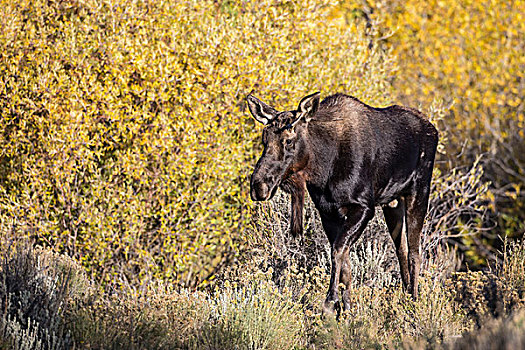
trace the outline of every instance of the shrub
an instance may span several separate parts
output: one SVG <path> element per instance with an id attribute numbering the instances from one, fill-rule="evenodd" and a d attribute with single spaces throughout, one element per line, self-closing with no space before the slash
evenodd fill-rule
<path id="1" fill-rule="evenodd" d="M 525 297 L 525 241 L 523 236 L 521 242 L 518 242 L 505 240 L 502 261 L 502 263 L 499 269 L 498 273 L 505 282 L 508 287 L 518 293 L 519 297 L 523 300 Z"/>
<path id="2" fill-rule="evenodd" d="M 448 171 L 435 170 L 432 182 L 432 189 L 426 221 L 422 233 L 421 247 L 425 255 L 423 264 L 431 262 L 439 249 L 443 249 L 446 243 L 459 247 L 458 252 L 469 260 L 471 267 L 486 265 L 487 261 L 493 261 L 496 257 L 496 249 L 479 242 L 481 238 L 489 228 L 494 228 L 494 224 L 490 220 L 487 205 L 489 183 L 482 180 L 484 170 L 479 158 L 469 167 L 455 167 Z"/>
<path id="3" fill-rule="evenodd" d="M 514 315 L 488 321 L 481 329 L 465 334 L 462 339 L 447 348 L 460 350 L 465 349 L 475 349 L 479 350 L 492 349 L 523 349 L 525 346 L 525 311 L 521 310 Z"/>
<path id="4" fill-rule="evenodd" d="M 432 266 L 421 274 L 419 299 L 415 301 L 398 286 L 386 285 L 355 285 L 351 292 L 352 308 L 338 318 L 322 317 L 321 307 L 329 275 L 321 268 L 306 269 L 292 265 L 282 269 L 278 279 L 271 268 L 264 272 L 256 265 L 245 265 L 213 291 L 191 292 L 160 283 L 140 287 L 122 286 L 104 291 L 92 287 L 79 267 L 68 258 L 40 249 L 34 250 L 26 246 L 3 253 L 3 260 L 9 262 L 7 269 L 3 263 L 0 273 L 2 277 L 2 312 L 0 322 L 0 343 L 4 348 L 37 349 L 81 348 L 90 349 L 200 349 L 204 348 L 241 349 L 322 348 L 337 349 L 372 348 L 463 348 L 468 344 L 481 344 L 490 338 L 491 343 L 519 344 L 523 309 L 522 284 L 507 281 L 518 281 L 523 246 L 514 245 L 503 257 L 507 267 L 498 269 L 493 273 L 457 273 L 445 279 L 439 266 Z M 10 299 L 17 303 L 5 303 L 5 290 L 10 290 Z M 9 284 L 4 283 L 9 275 Z"/>
<path id="5" fill-rule="evenodd" d="M 329 319 L 317 327 L 312 342 L 321 348 L 338 349 L 386 348 L 414 347 L 419 348 L 437 347 L 471 328 L 470 321 L 465 317 L 465 313 L 453 299 L 453 291 L 437 278 L 438 274 L 424 273 L 420 281 L 420 294 L 418 300 L 414 300 L 400 288 L 377 288 L 362 286 L 353 290 L 352 297 L 352 309 L 337 322 Z"/>
<path id="6" fill-rule="evenodd" d="M 2 53 L 0 57 L 1 84 L 0 101 L 0 206 L 2 221 L 14 223 L 16 234 L 33 236 L 42 244 L 53 247 L 74 257 L 99 281 L 136 284 L 153 279 L 163 279 L 187 287 L 208 284 L 221 269 L 233 260 L 246 243 L 241 233 L 251 214 L 246 179 L 258 148 L 255 123 L 246 115 L 244 97 L 253 90 L 260 98 L 283 108 L 292 108 L 307 91 L 322 90 L 323 94 L 345 91 L 375 105 L 385 105 L 391 101 L 389 81 L 394 71 L 392 56 L 378 46 L 379 34 L 358 22 L 344 23 L 331 19 L 332 2 L 323 0 L 299 3 L 268 0 L 261 2 L 216 2 L 212 1 L 160 2 L 90 0 L 86 1 L 16 1 L 4 1 L 0 7 Z"/>
<path id="7" fill-rule="evenodd" d="M 279 290 L 260 272 L 258 277 L 243 280 L 247 283 L 243 287 L 226 283 L 224 287 L 213 292 L 197 292 L 191 293 L 186 290 L 176 291 L 166 285 L 147 286 L 143 291 L 128 289 L 107 293 L 96 294 L 76 305 L 68 315 L 73 337 L 76 343 L 87 349 L 171 349 L 176 348 L 193 349 L 291 349 L 303 341 L 304 323 L 300 305 L 293 301 L 287 293 Z"/>
<path id="8" fill-rule="evenodd" d="M 267 282 L 258 284 L 252 283 L 246 286 L 234 288 L 227 286 L 209 299 L 210 314 L 191 343 L 191 348 L 200 349 L 295 349 L 303 340 L 304 328 L 300 305 L 296 303 L 285 293 L 280 293 L 278 289 Z"/>
<path id="9" fill-rule="evenodd" d="M 100 292 L 80 301 L 73 306 L 67 316 L 70 326 L 71 333 L 76 344 L 85 349 L 162 349 L 187 348 L 188 341 L 200 327 L 209 311 L 205 293 L 191 293 L 187 291 L 175 291 L 170 287 L 162 285 L 150 286 L 140 291 L 127 288 L 110 292 Z"/>
<path id="10" fill-rule="evenodd" d="M 28 350 L 33 349 L 72 349 L 73 343 L 64 314 L 68 307 L 70 299 L 83 294 L 88 287 L 82 272 L 74 262 L 67 258 L 39 248 L 35 250 L 26 244 L 18 244 L 1 248 L 9 250 L 2 254 L 2 261 L 0 267 L 0 302 L 1 306 L 0 331 L 0 339 L 7 348 Z"/>
<path id="11" fill-rule="evenodd" d="M 483 165 L 483 181 L 491 183 L 489 190 L 490 200 L 486 205 L 499 225 L 496 229 L 490 222 L 486 231 L 478 231 L 467 244 L 477 251 L 469 257 L 469 264 L 477 264 L 485 247 L 493 245 L 497 248 L 501 242 L 497 239 L 498 234 L 519 238 L 525 230 L 525 218 L 523 186 L 525 182 L 525 117 L 523 100 L 525 85 L 523 54 L 525 43 L 521 38 L 525 35 L 525 22 L 523 18 L 525 4 L 522 0 L 513 2 L 485 0 L 463 2 L 434 0 L 423 3 L 416 1 L 394 1 L 374 0 L 365 2 L 349 0 L 343 2 L 342 11 L 349 18 L 362 17 L 372 21 L 378 18 L 382 20 L 381 30 L 386 38 L 384 45 L 392 47 L 399 60 L 399 72 L 393 81 L 397 99 L 406 104 L 416 106 L 429 106 L 436 97 L 441 98 L 452 107 L 446 115 L 450 144 L 448 159 L 453 165 L 471 167 L 480 154 L 484 154 Z M 446 171 L 449 167 L 447 163 L 440 163 L 440 169 Z"/>

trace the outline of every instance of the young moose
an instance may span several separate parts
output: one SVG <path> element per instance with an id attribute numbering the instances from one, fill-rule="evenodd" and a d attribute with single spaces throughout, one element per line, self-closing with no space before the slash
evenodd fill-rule
<path id="1" fill-rule="evenodd" d="M 296 111 L 279 112 L 251 95 L 247 97 L 248 106 L 254 118 L 265 125 L 262 137 L 264 149 L 251 178 L 251 198 L 258 201 L 271 199 L 278 187 L 291 194 L 291 232 L 294 237 L 301 233 L 305 190 L 307 189 L 320 215 L 324 229 L 331 245 L 331 275 L 330 284 L 323 309 L 332 314 L 339 302 L 338 286 L 341 281 L 346 287 L 342 296 L 343 308 L 349 309 L 351 274 L 348 249 L 360 236 L 369 221 L 374 215 L 374 209 L 377 204 L 382 206 L 387 225 L 397 251 L 403 285 L 416 299 L 420 264 L 420 238 L 423 222 L 427 211 L 432 171 L 439 134 L 434 127 L 419 111 L 399 106 L 392 106 L 385 108 L 373 108 L 350 96 L 339 94 L 329 96 L 320 103 L 320 93 L 315 93 L 302 99 Z"/>

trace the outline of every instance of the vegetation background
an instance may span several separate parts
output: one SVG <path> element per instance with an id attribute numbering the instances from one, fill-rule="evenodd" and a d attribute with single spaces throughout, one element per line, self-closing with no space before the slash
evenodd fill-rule
<path id="1" fill-rule="evenodd" d="M 0 268 L 0 344 L 5 348 L 253 348 L 459 348 L 473 346 L 524 346 L 525 247 L 520 242 L 525 232 L 525 144 L 524 139 L 525 1 L 327 1 L 214 1 L 0 0 L 0 239 L 3 262 Z M 249 176 L 261 150 L 260 127 L 250 117 L 243 98 L 251 92 L 280 109 L 291 109 L 306 93 L 321 90 L 323 95 L 346 91 L 373 106 L 404 104 L 421 109 L 439 128 L 441 137 L 430 208 L 423 239 L 424 271 L 420 299 L 414 303 L 400 290 L 397 268 L 379 211 L 353 252 L 354 310 L 336 320 L 321 318 L 319 307 L 327 284 L 327 244 L 314 209 L 307 205 L 305 235 L 294 242 L 287 234 L 289 202 L 282 193 L 269 203 L 255 205 L 248 197 Z"/>

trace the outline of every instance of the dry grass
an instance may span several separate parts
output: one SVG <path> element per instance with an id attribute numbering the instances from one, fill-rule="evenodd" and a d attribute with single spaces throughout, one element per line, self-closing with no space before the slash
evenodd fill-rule
<path id="1" fill-rule="evenodd" d="M 74 348 L 101 349 L 299 349 L 426 348 L 466 348 L 471 344 L 478 344 L 479 348 L 490 348 L 489 344 L 509 347 L 523 343 L 524 324 L 523 320 L 524 304 L 522 283 L 507 283 L 510 274 L 515 282 L 524 274 L 518 258 L 524 254 L 524 245 L 511 244 L 506 251 L 503 267 L 492 273 L 455 273 L 445 279 L 439 268 L 426 270 L 421 278 L 419 299 L 415 302 L 397 285 L 371 286 L 357 283 L 352 292 L 352 309 L 338 318 L 323 318 L 320 309 L 328 277 L 324 269 L 316 268 L 309 270 L 292 265 L 280 270 L 278 274 L 270 267 L 264 272 L 254 265 L 243 265 L 215 290 L 196 292 L 174 289 L 162 284 L 145 286 L 140 289 L 100 290 L 93 287 L 86 278 L 82 268 L 68 259 L 41 249 L 34 250 L 24 245 L 3 254 L 4 263 L 0 272 L 3 292 L 0 337 L 4 348 L 31 349 Z M 12 298 L 23 296 L 18 302 Z M 15 323 L 18 331 L 13 333 Z"/>

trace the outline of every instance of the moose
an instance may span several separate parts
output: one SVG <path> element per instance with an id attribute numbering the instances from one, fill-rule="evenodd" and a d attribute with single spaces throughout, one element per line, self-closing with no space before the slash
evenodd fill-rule
<path id="1" fill-rule="evenodd" d="M 414 109 L 395 105 L 384 108 L 374 108 L 351 96 L 339 93 L 327 97 L 320 103 L 320 92 L 303 97 L 296 110 L 280 112 L 251 95 L 246 96 L 250 112 L 257 121 L 265 125 L 262 134 L 263 151 L 251 177 L 250 194 L 253 201 L 271 200 L 278 187 L 291 195 L 291 219 L 290 230 L 293 237 L 302 233 L 304 197 L 307 190 L 319 214 L 331 248 L 331 275 L 329 289 L 322 309 L 326 313 L 331 314 L 340 309 L 338 288 L 340 282 L 345 286 L 342 296 L 343 311 L 350 308 L 351 269 L 349 258 L 349 248 L 359 238 L 369 221 L 373 218 L 376 204 L 382 206 L 386 223 L 396 249 L 403 286 L 413 297 L 417 299 L 420 264 L 420 238 L 429 200 L 430 186 L 438 138 L 437 130 L 422 113 Z"/>

